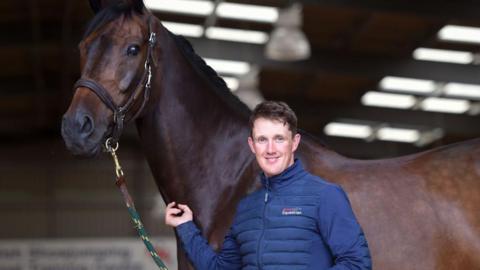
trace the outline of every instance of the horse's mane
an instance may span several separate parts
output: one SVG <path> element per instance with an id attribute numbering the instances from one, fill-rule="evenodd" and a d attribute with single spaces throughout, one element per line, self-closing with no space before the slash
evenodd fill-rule
<path id="1" fill-rule="evenodd" d="M 206 77 L 207 81 L 211 82 L 213 87 L 211 87 L 220 98 L 227 103 L 239 113 L 244 116 L 248 119 L 250 114 L 250 110 L 238 97 L 231 93 L 231 92 L 224 80 L 220 77 L 214 69 L 208 65 L 206 63 L 194 50 L 191 44 L 187 39 L 182 36 L 173 34 L 167 30 L 171 36 L 174 40 L 180 50 L 185 56 L 185 57 L 198 72 Z"/>
<path id="2" fill-rule="evenodd" d="M 325 143 L 322 139 L 317 136 L 313 135 L 306 131 L 301 129 L 298 129 L 298 133 L 300 133 L 302 137 L 303 138 L 307 138 L 313 141 L 318 144 L 319 144 L 323 147 L 331 150 L 335 150 L 333 149 Z"/>
<path id="3" fill-rule="evenodd" d="M 213 68 L 206 64 L 206 62 L 197 54 L 195 52 L 190 42 L 183 37 L 169 32 L 181 50 L 185 55 L 192 65 L 192 66 L 198 70 L 207 77 L 214 87 L 213 88 L 220 97 L 225 101 L 230 104 L 235 108 L 242 114 L 246 114 L 247 119 L 251 113 L 249 108 L 242 102 L 241 102 L 237 96 L 233 95 L 223 79 L 219 76 Z M 299 133 L 320 145 L 329 149 L 330 149 L 323 140 L 309 133 L 304 130 L 299 129 Z"/>

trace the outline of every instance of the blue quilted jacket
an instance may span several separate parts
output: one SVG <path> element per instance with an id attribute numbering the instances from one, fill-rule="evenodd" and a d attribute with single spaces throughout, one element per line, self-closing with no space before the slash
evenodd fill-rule
<path id="1" fill-rule="evenodd" d="M 218 253 L 212 250 L 193 222 L 187 222 L 177 227 L 177 233 L 181 241 L 182 246 L 196 269 L 201 270 L 205 269 L 282 270 L 364 269 L 371 269 L 371 260 L 367 242 L 362 230 L 355 217 L 345 192 L 339 186 L 325 181 L 306 172 L 298 159 L 294 164 L 285 170 L 282 174 L 269 178 L 262 175 L 263 188 L 251 194 L 239 202 L 233 224 L 224 241 L 222 249 Z"/>

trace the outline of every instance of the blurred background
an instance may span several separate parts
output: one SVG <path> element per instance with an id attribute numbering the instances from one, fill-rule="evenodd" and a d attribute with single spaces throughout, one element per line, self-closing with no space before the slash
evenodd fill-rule
<path id="1" fill-rule="evenodd" d="M 327 145 L 346 156 L 364 159 L 388 158 L 415 153 L 444 145 L 479 137 L 480 127 L 477 123 L 480 110 L 480 56 L 480 9 L 476 1 L 324 0 L 231 0 L 227 1 L 189 0 L 150 0 L 145 2 L 168 29 L 189 39 L 197 52 L 225 79 L 232 91 L 251 107 L 263 99 L 285 100 L 298 114 L 300 128 L 321 138 Z M 52 251 L 78 245 L 78 257 L 87 256 L 90 269 L 100 269 L 109 263 L 82 252 L 96 247 L 111 254 L 113 265 L 119 253 L 108 249 L 108 242 L 120 247 L 141 245 L 114 184 L 114 170 L 110 159 L 106 154 L 89 160 L 76 158 L 66 151 L 60 135 L 60 122 L 73 94 L 72 86 L 79 76 L 79 58 L 77 46 L 88 22 L 93 16 L 87 1 L 59 0 L 30 0 L 24 1 L 2 0 L 0 4 L 0 60 L 0 217 L 0 269 L 38 269 L 34 265 L 67 258 L 71 269 L 73 257 L 63 257 Z M 172 231 L 163 225 L 163 205 L 139 145 L 135 129 L 130 126 L 123 136 L 119 155 L 127 177 L 129 188 L 148 230 L 157 239 L 164 258 L 175 268 Z M 130 269 L 154 269 L 132 260 Z"/>

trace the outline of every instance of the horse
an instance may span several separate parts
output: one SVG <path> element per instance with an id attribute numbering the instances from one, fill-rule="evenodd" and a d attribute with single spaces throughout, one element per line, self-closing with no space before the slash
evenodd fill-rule
<path id="1" fill-rule="evenodd" d="M 188 204 L 194 211 L 196 223 L 213 248 L 218 250 L 232 221 L 236 205 L 240 199 L 257 187 L 259 168 L 247 145 L 247 138 L 250 133 L 248 122 L 249 109 L 232 94 L 222 79 L 196 54 L 191 46 L 184 38 L 170 33 L 144 6 L 142 0 L 105 1 L 89 0 L 95 15 L 79 45 L 81 64 L 81 79 L 74 85 L 75 91 L 71 103 L 63 117 L 61 130 L 66 146 L 75 155 L 96 156 L 107 138 L 119 139 L 124 123 L 135 122 L 143 150 L 160 193 L 166 203 L 174 201 Z M 296 154 L 308 171 L 332 182 L 338 183 L 347 191 L 354 211 L 364 231 L 369 244 L 375 269 L 401 270 L 410 269 L 480 269 L 480 140 L 476 139 L 441 147 L 415 154 L 390 159 L 364 160 L 353 159 L 338 154 L 304 131 L 300 131 L 303 138 Z M 179 270 L 192 269 L 183 251 L 177 246 Z"/>

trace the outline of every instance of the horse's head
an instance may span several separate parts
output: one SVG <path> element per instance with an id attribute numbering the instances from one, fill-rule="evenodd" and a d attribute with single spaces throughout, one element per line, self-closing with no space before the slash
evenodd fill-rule
<path id="1" fill-rule="evenodd" d="M 62 125 L 62 135 L 68 149 L 76 155 L 92 156 L 98 153 L 104 141 L 109 137 L 117 140 L 122 130 L 124 122 L 136 118 L 143 109 L 149 96 L 151 71 L 151 66 L 155 60 L 154 53 L 155 40 L 154 23 L 154 18 L 145 8 L 142 0 L 128 0 L 110 1 L 90 0 L 90 5 L 96 14 L 79 45 L 81 70 L 81 77 L 74 86 L 75 92 L 71 103 L 63 118 Z"/>

